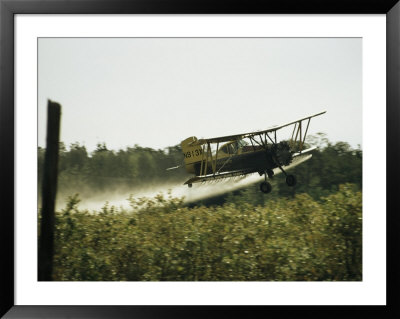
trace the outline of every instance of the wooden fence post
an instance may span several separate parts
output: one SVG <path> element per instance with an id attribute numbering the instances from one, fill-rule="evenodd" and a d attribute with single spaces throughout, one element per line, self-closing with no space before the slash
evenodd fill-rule
<path id="1" fill-rule="evenodd" d="M 54 232 L 55 206 L 57 185 L 58 165 L 59 142 L 60 128 L 60 122 L 61 108 L 60 104 L 48 100 L 47 115 L 47 127 L 46 148 L 44 164 L 44 169 L 42 187 L 42 209 L 40 230 L 38 260 L 38 281 L 52 281 L 54 246 Z"/>

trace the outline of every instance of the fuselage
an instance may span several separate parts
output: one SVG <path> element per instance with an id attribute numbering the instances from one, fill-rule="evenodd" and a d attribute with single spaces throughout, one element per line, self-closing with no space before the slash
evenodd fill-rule
<path id="1" fill-rule="evenodd" d="M 256 172 L 263 173 L 278 167 L 278 162 L 285 161 L 280 165 L 286 164 L 291 161 L 292 157 L 289 146 L 285 141 L 277 144 L 259 145 L 250 145 L 242 140 L 227 142 L 213 152 L 205 150 L 200 146 L 188 147 L 183 141 L 182 146 L 184 151 L 185 161 L 185 165 L 187 172 L 200 176 L 219 173 L 228 172 L 241 171 L 245 173 L 249 173 Z"/>
<path id="2" fill-rule="evenodd" d="M 233 171 L 243 170 L 249 173 L 254 172 L 263 172 L 268 169 L 272 169 L 277 167 L 272 158 L 271 154 L 269 154 L 264 150 L 257 150 L 259 151 L 244 152 L 240 154 L 229 156 L 225 156 L 221 158 L 217 159 L 213 155 L 213 161 L 216 162 L 216 170 L 220 173 L 224 172 Z M 205 173 L 204 172 L 206 161 L 194 163 L 193 169 L 193 173 L 197 176 L 202 175 L 212 174 L 213 172 L 212 165 L 214 164 L 209 160 L 207 163 L 207 167 L 206 174 L 201 174 L 201 172 Z"/>

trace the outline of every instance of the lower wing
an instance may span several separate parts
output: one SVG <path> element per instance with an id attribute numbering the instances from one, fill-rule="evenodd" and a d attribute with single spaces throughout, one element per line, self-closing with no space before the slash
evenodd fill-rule
<path id="1" fill-rule="evenodd" d="M 208 181 L 215 180 L 232 177 L 243 176 L 253 172 L 242 170 L 238 171 L 225 172 L 216 174 L 212 174 L 201 176 L 196 176 L 192 178 L 191 178 L 184 183 L 184 185 L 188 184 L 192 184 L 198 182 L 204 182 Z"/>
<path id="2" fill-rule="evenodd" d="M 186 185 L 200 182 L 204 182 L 233 177 L 242 176 L 254 173 L 254 171 L 239 170 L 241 171 L 235 171 L 220 173 L 215 175 L 211 174 L 202 176 L 196 176 L 188 180 L 183 184 Z M 304 154 L 311 151 L 316 148 L 311 148 L 299 153 L 294 154 L 291 164 L 282 167 L 287 170 L 292 168 L 310 159 L 313 156 L 310 154 Z M 278 174 L 282 171 L 278 168 L 274 168 L 274 175 Z"/>
<path id="3" fill-rule="evenodd" d="M 310 148 L 309 148 L 300 152 L 298 152 L 293 154 L 293 158 L 297 157 L 310 152 L 318 148 L 316 147 L 312 147 Z"/>

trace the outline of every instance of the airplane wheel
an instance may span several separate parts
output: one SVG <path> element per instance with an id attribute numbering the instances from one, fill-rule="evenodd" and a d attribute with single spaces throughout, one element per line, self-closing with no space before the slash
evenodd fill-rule
<path id="1" fill-rule="evenodd" d="M 188 187 L 191 188 L 192 186 L 192 184 L 188 184 Z"/>
<path id="2" fill-rule="evenodd" d="M 260 185 L 260 189 L 263 193 L 267 193 L 266 194 L 271 192 L 272 188 L 270 183 L 266 182 L 262 182 Z"/>
<path id="3" fill-rule="evenodd" d="M 286 180 L 287 185 L 290 186 L 295 186 L 297 182 L 295 176 L 293 175 L 287 175 Z"/>

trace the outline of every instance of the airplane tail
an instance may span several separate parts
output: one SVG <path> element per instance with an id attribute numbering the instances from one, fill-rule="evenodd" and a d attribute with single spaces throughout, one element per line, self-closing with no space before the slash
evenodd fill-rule
<path id="1" fill-rule="evenodd" d="M 186 170 L 190 173 L 194 173 L 195 171 L 194 167 L 196 162 L 200 162 L 203 158 L 203 152 L 202 145 L 197 145 L 199 144 L 193 145 L 197 140 L 197 138 L 193 136 L 188 138 L 181 142 L 181 146 L 184 156 L 184 161 Z"/>

